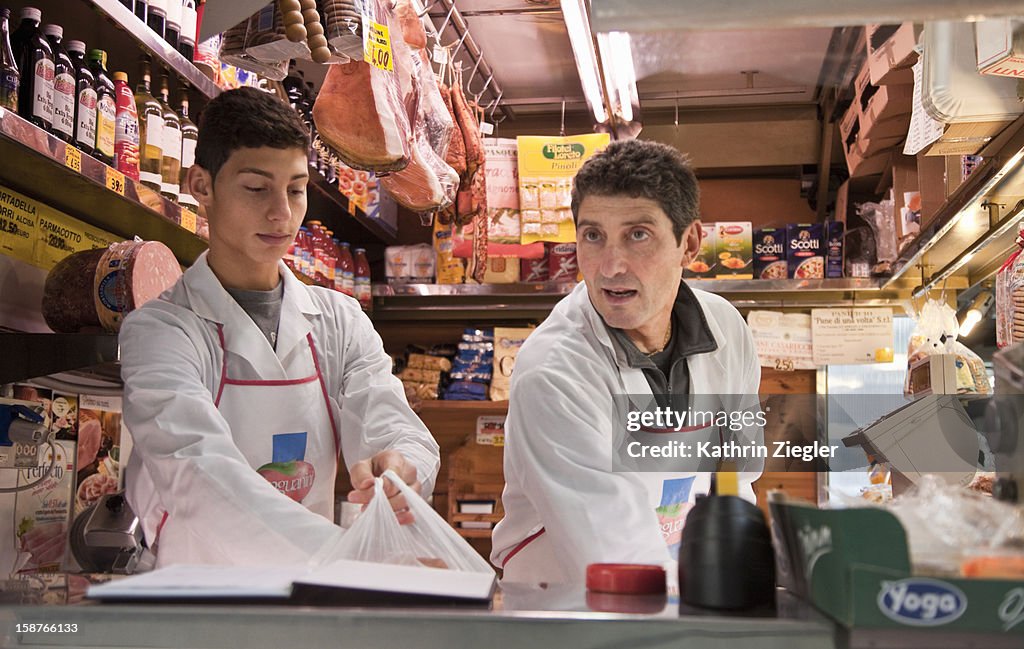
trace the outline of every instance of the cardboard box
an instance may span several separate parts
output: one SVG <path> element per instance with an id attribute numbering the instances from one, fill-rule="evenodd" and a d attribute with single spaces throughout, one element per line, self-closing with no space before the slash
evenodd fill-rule
<path id="1" fill-rule="evenodd" d="M 716 278 L 737 279 L 753 279 L 752 259 L 753 241 L 752 222 L 715 222 L 715 255 L 717 263 L 716 272 Z"/>
<path id="2" fill-rule="evenodd" d="M 892 176 L 893 174 L 892 189 L 897 236 L 899 240 L 916 234 L 920 231 L 921 209 L 921 200 L 918 182 L 918 169 L 916 157 L 896 154 L 893 157 Z"/>
<path id="3" fill-rule="evenodd" d="M 846 153 L 846 161 L 851 178 L 879 175 L 884 172 L 889 163 L 891 153 L 888 148 L 879 153 L 867 157 L 861 150 L 859 146 L 852 146 Z"/>
<path id="4" fill-rule="evenodd" d="M 710 278 L 715 276 L 717 260 L 716 253 L 715 222 L 702 222 L 702 237 L 700 249 L 696 257 L 688 266 L 683 269 L 683 278 Z"/>
<path id="5" fill-rule="evenodd" d="M 868 200 L 873 200 L 877 197 L 874 188 L 876 183 L 870 179 L 852 178 L 844 182 L 837 191 L 836 208 L 833 220 L 846 224 L 849 217 L 855 214 L 853 205 Z"/>
<path id="6" fill-rule="evenodd" d="M 825 278 L 842 278 L 844 273 L 844 238 L 845 224 L 837 221 L 826 222 L 824 243 L 825 261 Z"/>
<path id="7" fill-rule="evenodd" d="M 1017 602 L 1024 583 L 1020 580 L 919 577 L 913 574 L 907 544 L 907 532 L 893 514 L 878 507 L 820 510 L 812 506 L 771 502 L 770 507 L 779 584 L 847 628 L 882 628 L 916 632 L 914 637 L 935 636 L 930 640 L 937 646 L 946 646 L 937 640 L 941 633 L 979 632 L 996 634 L 1006 639 L 1006 646 L 1024 633 L 1024 623 L 1008 626 L 1005 615 L 1009 603 Z"/>
<path id="8" fill-rule="evenodd" d="M 936 216 L 939 209 L 944 203 L 946 199 L 945 162 L 944 158 L 921 154 L 917 155 L 917 178 L 921 201 L 921 221 L 920 226 L 923 230 Z"/>
<path id="9" fill-rule="evenodd" d="M 976 46 L 978 71 L 983 74 L 1024 78 L 1024 28 L 1011 18 L 999 18 L 975 22 Z"/>
<path id="10" fill-rule="evenodd" d="M 1007 126 L 1013 122 L 1001 121 L 999 122 L 972 122 L 956 123 L 947 125 L 942 136 L 926 150 L 925 155 L 932 156 L 961 155 L 976 155 L 995 137 Z"/>
<path id="11" fill-rule="evenodd" d="M 786 228 L 759 228 L 754 231 L 753 255 L 754 277 L 758 279 L 784 279 L 788 277 L 788 268 L 786 258 Z"/>
<path id="12" fill-rule="evenodd" d="M 913 23 L 907 22 L 899 25 L 870 25 L 865 28 L 865 35 L 867 50 L 867 66 L 870 72 L 871 82 L 876 85 L 913 84 L 913 74 L 911 67 L 917 60 L 915 49 L 917 39 Z"/>
<path id="13" fill-rule="evenodd" d="M 824 228 L 823 224 L 789 224 L 786 231 L 788 275 L 790 279 L 823 279 L 825 262 L 823 240 Z"/>

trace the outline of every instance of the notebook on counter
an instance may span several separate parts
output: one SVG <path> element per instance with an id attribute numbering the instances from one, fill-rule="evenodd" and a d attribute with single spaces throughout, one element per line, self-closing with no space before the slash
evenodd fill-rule
<path id="1" fill-rule="evenodd" d="M 86 597 L 103 602 L 170 602 L 269 603 L 315 605 L 403 606 L 420 605 L 488 605 L 494 593 L 497 578 L 494 573 L 474 573 L 427 567 L 372 563 L 342 560 L 313 570 L 300 566 L 264 568 L 239 566 L 176 565 L 90 587 Z"/>

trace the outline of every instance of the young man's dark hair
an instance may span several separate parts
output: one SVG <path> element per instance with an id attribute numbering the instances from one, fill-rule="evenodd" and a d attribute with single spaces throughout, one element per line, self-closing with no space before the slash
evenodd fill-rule
<path id="1" fill-rule="evenodd" d="M 243 148 L 257 148 L 265 146 L 278 149 L 297 148 L 306 151 L 310 143 L 309 133 L 296 111 L 273 95 L 251 87 L 243 87 L 222 93 L 209 102 L 200 116 L 195 162 L 210 173 L 211 178 L 215 179 L 220 169 L 234 151 Z"/>
<path id="2" fill-rule="evenodd" d="M 648 141 L 628 140 L 614 142 L 588 160 L 577 173 L 574 180 L 571 206 L 575 221 L 578 217 L 579 207 L 587 195 L 625 195 L 635 198 L 642 197 L 656 202 L 672 222 L 677 243 L 681 243 L 684 229 L 699 218 L 699 190 L 697 180 L 686 155 L 667 145 Z"/>

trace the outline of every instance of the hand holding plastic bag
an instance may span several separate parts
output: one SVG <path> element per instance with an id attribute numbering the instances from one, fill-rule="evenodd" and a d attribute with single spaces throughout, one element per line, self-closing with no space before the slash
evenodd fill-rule
<path id="1" fill-rule="evenodd" d="M 336 543 L 326 545 L 311 561 L 313 566 L 323 565 L 340 560 L 350 560 L 416 566 L 438 567 L 469 572 L 494 573 L 492 568 L 417 492 L 403 481 L 392 470 L 386 470 L 382 476 L 375 479 L 374 496 L 349 530 Z M 384 479 L 390 480 L 404 496 L 415 522 L 401 526 L 384 492 Z"/>

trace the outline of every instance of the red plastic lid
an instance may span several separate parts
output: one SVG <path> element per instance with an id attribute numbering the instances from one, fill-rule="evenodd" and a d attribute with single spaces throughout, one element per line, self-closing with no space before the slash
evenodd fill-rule
<path id="1" fill-rule="evenodd" d="M 586 583 L 587 589 L 594 592 L 628 594 L 658 594 L 666 592 L 666 572 L 661 566 L 645 564 L 610 564 L 599 563 L 587 565 Z"/>

